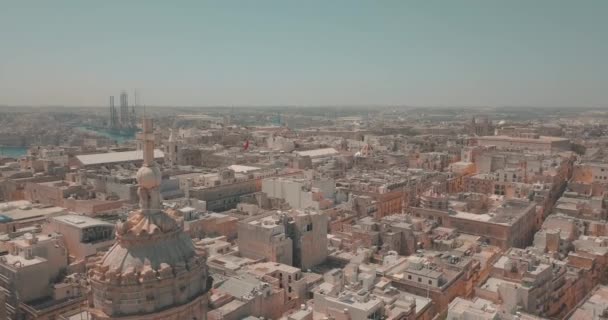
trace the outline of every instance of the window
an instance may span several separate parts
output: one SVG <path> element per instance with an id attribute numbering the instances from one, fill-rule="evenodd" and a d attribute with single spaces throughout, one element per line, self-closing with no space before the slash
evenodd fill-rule
<path id="1" fill-rule="evenodd" d="M 432 285 L 432 280 L 428 280 L 428 284 L 431 285 Z"/>
<path id="2" fill-rule="evenodd" d="M 419 276 L 418 281 L 418 282 L 422 282 L 422 280 Z"/>
<path id="3" fill-rule="evenodd" d="M 412 276 L 410 275 L 408 275 L 408 280 L 412 280 Z"/>

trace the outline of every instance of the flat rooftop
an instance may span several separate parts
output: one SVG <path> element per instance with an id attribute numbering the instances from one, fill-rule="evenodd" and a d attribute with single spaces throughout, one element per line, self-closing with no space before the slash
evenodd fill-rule
<path id="1" fill-rule="evenodd" d="M 478 214 L 460 211 L 456 211 L 451 217 L 468 220 L 492 223 L 506 225 L 511 225 L 518 221 L 518 220 L 535 207 L 535 203 L 527 201 L 510 199 L 505 201 L 497 207 L 492 209 L 486 213 Z"/>
<path id="2" fill-rule="evenodd" d="M 310 156 L 311 158 L 316 157 L 326 156 L 335 155 L 339 153 L 336 149 L 332 148 L 324 148 L 322 149 L 318 149 L 303 151 L 297 151 L 293 152 L 297 155 L 302 156 Z"/>
<path id="3" fill-rule="evenodd" d="M 247 258 L 230 255 L 213 256 L 208 259 L 208 263 L 213 264 L 220 266 L 225 269 L 235 271 L 246 265 L 251 264 L 255 262 L 255 260 Z"/>
<path id="4" fill-rule="evenodd" d="M 301 271 L 301 269 L 284 264 L 272 262 L 262 262 L 248 266 L 248 270 L 249 269 L 265 274 L 272 273 L 277 270 L 288 273 L 296 273 Z"/>
<path id="5" fill-rule="evenodd" d="M 498 287 L 502 284 L 510 284 L 514 286 L 522 286 L 522 285 L 518 283 L 500 279 L 499 278 L 489 277 L 483 285 L 481 285 L 481 289 L 496 293 L 498 292 Z"/>
<path id="6" fill-rule="evenodd" d="M 488 214 L 477 214 L 466 212 L 464 212 L 458 211 L 453 217 L 462 219 L 478 221 L 487 222 L 488 222 L 493 218 Z"/>
<path id="7" fill-rule="evenodd" d="M 252 220 L 247 223 L 249 224 L 258 226 L 269 229 L 272 229 L 278 226 L 282 226 L 283 225 L 278 222 L 280 222 L 279 217 L 272 215 L 268 216 L 262 217 L 261 218 Z"/>
<path id="8" fill-rule="evenodd" d="M 405 270 L 409 273 L 411 273 L 417 275 L 423 276 L 434 279 L 439 279 L 442 275 L 443 273 L 439 271 L 427 268 L 416 269 L 416 268 L 409 267 Z"/>
<path id="9" fill-rule="evenodd" d="M 581 304 L 573 313 L 569 319 L 570 320 L 577 320 L 598 319 L 597 316 L 602 314 L 606 310 L 608 309 L 608 286 L 600 285 L 594 289 L 588 299 Z"/>
<path id="10" fill-rule="evenodd" d="M 241 274 L 238 276 L 230 277 L 217 288 L 217 291 L 227 294 L 236 298 L 243 298 L 247 300 L 251 299 L 255 293 L 262 293 L 258 290 L 265 286 L 268 286 L 268 284 L 257 279 L 253 276 L 248 274 Z"/>
<path id="11" fill-rule="evenodd" d="M 536 138 L 514 137 L 501 135 L 495 136 L 484 136 L 478 137 L 478 140 L 495 140 L 506 141 L 529 142 L 534 142 L 545 143 L 565 141 L 569 141 L 569 139 L 560 137 L 546 136 L 540 136 Z"/>
<path id="12" fill-rule="evenodd" d="M 587 166 L 603 168 L 608 168 L 608 163 L 600 162 L 582 162 L 578 164 L 575 165 L 582 166 Z"/>
<path id="13" fill-rule="evenodd" d="M 490 222 L 494 223 L 510 225 L 517 221 L 521 217 L 525 215 L 529 210 L 533 210 L 535 208 L 536 204 L 532 202 L 515 200 L 507 200 L 492 212 L 488 213 L 493 216 Z"/>
<path id="14" fill-rule="evenodd" d="M 257 167 L 241 165 L 232 165 L 227 168 L 234 170 L 233 171 L 236 173 L 246 173 L 248 172 L 260 170 L 262 168 Z"/>
<path id="15" fill-rule="evenodd" d="M 12 255 L 7 255 L 0 257 L 0 263 L 5 264 L 13 268 L 17 269 L 27 267 L 38 264 L 46 262 L 47 260 L 43 258 L 35 256 L 30 259 L 26 259 L 25 257 L 17 255 Z"/>
<path id="16" fill-rule="evenodd" d="M 579 237 L 579 239 L 574 240 L 573 243 L 577 251 L 582 251 L 594 254 L 603 256 L 608 254 L 608 237 L 604 237 L 584 236 L 584 235 Z"/>
<path id="17" fill-rule="evenodd" d="M 66 189 L 73 186 L 78 186 L 76 183 L 72 183 L 68 181 L 62 180 L 56 180 L 52 181 L 42 182 L 37 182 L 37 184 L 50 187 L 58 187 L 56 188 Z"/>
<path id="18" fill-rule="evenodd" d="M 85 166 L 117 163 L 139 161 L 143 161 L 143 150 L 136 150 L 134 151 L 113 152 L 96 154 L 78 155 L 76 156 L 77 160 Z M 164 158 L 164 153 L 158 149 L 154 149 L 154 159 L 160 159 Z"/>
<path id="19" fill-rule="evenodd" d="M 99 226 L 104 226 L 113 227 L 114 225 L 108 222 L 101 220 L 82 215 L 70 214 L 66 214 L 68 215 L 64 215 L 52 217 L 52 221 L 53 220 L 76 227 L 81 229 L 90 227 Z"/>
<path id="20" fill-rule="evenodd" d="M 351 308 L 367 312 L 371 312 L 382 307 L 383 301 L 374 295 L 370 295 L 369 300 L 365 301 L 361 301 L 357 299 L 357 293 L 350 291 L 344 291 L 340 293 L 340 297 L 325 296 L 326 300 L 333 303 L 334 305 L 341 306 L 342 309 L 346 308 L 350 309 Z"/>
<path id="21" fill-rule="evenodd" d="M 13 201 L 4 203 L 0 203 L 0 223 L 3 223 L 13 221 L 24 220 L 58 214 L 66 213 L 65 208 L 50 206 L 37 206 L 28 201 L 22 200 L 18 201 Z"/>
<path id="22" fill-rule="evenodd" d="M 419 313 L 426 308 L 432 303 L 432 299 L 409 293 L 405 292 L 400 293 L 404 297 L 408 297 L 414 299 L 414 300 L 416 304 L 416 311 L 417 315 Z"/>
<path id="23" fill-rule="evenodd" d="M 472 301 L 458 297 L 449 304 L 449 308 L 448 313 L 454 315 L 462 315 L 468 317 L 465 319 L 487 320 L 491 320 L 496 318 L 497 314 L 497 307 L 490 301 L 484 299 L 478 298 Z"/>

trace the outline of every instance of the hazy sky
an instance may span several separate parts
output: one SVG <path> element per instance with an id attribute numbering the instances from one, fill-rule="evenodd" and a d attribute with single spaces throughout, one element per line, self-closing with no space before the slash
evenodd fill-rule
<path id="1" fill-rule="evenodd" d="M 107 105 L 109 95 L 118 95 L 121 89 L 138 89 L 143 103 L 150 105 L 208 106 L 213 105 L 356 105 L 379 104 L 410 105 L 467 105 L 608 106 L 608 0 L 543 0 L 343 1 L 334 0 L 278 1 L 112 1 L 16 1 L 0 0 L 0 105 Z"/>

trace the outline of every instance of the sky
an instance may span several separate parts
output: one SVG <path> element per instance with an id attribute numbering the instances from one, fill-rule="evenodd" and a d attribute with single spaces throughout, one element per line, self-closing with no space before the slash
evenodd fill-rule
<path id="1" fill-rule="evenodd" d="M 118 96 L 121 90 L 138 91 L 140 104 L 162 106 L 271 106 L 380 105 L 436 106 L 608 106 L 608 0 L 453 0 L 434 1 L 387 0 L 379 1 L 340 0 L 272 1 L 267 0 L 179 1 L 78 1 L 18 1 L 0 0 L 0 105 L 106 106 L 110 95 Z"/>

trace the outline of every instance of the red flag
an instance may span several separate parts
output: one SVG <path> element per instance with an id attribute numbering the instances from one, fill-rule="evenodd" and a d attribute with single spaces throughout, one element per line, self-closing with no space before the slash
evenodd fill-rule
<path id="1" fill-rule="evenodd" d="M 244 151 L 245 150 L 248 150 L 249 146 L 249 142 L 250 141 L 246 140 L 243 146 Z"/>

